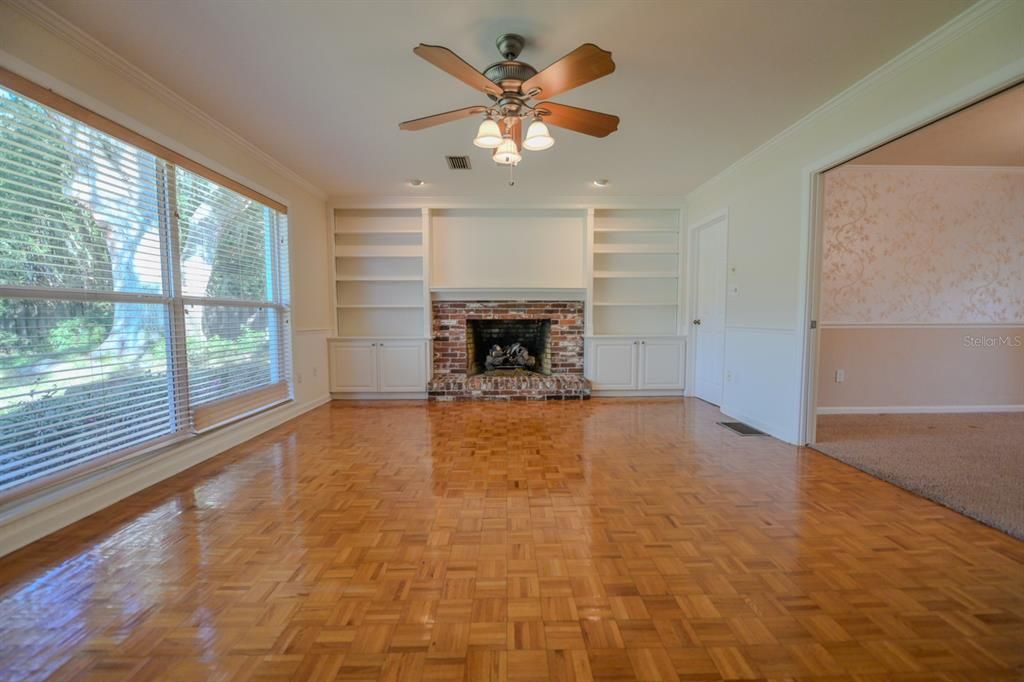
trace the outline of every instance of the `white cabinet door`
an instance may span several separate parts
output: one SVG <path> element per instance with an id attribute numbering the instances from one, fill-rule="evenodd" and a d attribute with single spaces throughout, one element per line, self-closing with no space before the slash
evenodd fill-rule
<path id="1" fill-rule="evenodd" d="M 422 392 L 426 390 L 426 341 L 385 341 L 378 343 L 378 366 L 379 390 L 383 392 Z"/>
<path id="2" fill-rule="evenodd" d="M 685 341 L 681 339 L 641 339 L 640 344 L 639 389 L 684 389 L 685 359 Z"/>
<path id="3" fill-rule="evenodd" d="M 590 348 L 590 379 L 594 389 L 613 390 L 622 390 L 635 389 L 637 385 L 637 357 L 638 341 L 628 339 L 614 340 L 592 340 Z"/>
<path id="4" fill-rule="evenodd" d="M 377 344 L 366 341 L 345 341 L 343 342 L 329 342 L 330 388 L 331 392 L 377 392 Z"/>

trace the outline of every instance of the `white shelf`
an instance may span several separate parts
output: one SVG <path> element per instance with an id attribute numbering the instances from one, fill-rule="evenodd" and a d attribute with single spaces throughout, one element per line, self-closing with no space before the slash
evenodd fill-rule
<path id="1" fill-rule="evenodd" d="M 428 278 L 427 259 L 428 247 L 422 211 L 401 209 L 340 209 L 334 211 L 334 224 L 331 237 L 334 260 L 333 298 L 337 339 L 361 340 L 399 339 L 422 340 L 429 331 L 429 313 L 426 286 Z"/>
<path id="2" fill-rule="evenodd" d="M 335 249 L 335 257 L 411 257 L 420 258 L 423 254 L 422 246 L 391 246 L 369 245 L 338 245 Z"/>
<path id="3" fill-rule="evenodd" d="M 595 271 L 593 275 L 595 279 L 632 279 L 636 278 L 645 279 L 678 279 L 679 274 L 675 271 Z"/>
<path id="4" fill-rule="evenodd" d="M 361 228 L 353 228 L 335 227 L 334 234 L 358 234 L 362 235 L 379 234 L 420 234 L 421 230 L 419 226 L 412 226 L 408 227 L 390 227 L 385 229 Z"/>
<path id="5" fill-rule="evenodd" d="M 606 228 L 594 227 L 594 233 L 622 233 L 627 234 L 650 233 L 679 233 L 679 229 L 670 227 L 660 228 L 627 229 L 619 228 Z"/>
<path id="6" fill-rule="evenodd" d="M 593 302 L 592 306 L 599 307 L 668 307 L 673 308 L 677 306 L 675 302 L 661 303 L 633 302 Z"/>
<path id="7" fill-rule="evenodd" d="M 660 243 L 632 244 L 616 243 L 614 244 L 594 244 L 594 254 L 678 254 L 678 245 L 674 243 Z"/>
<path id="8" fill-rule="evenodd" d="M 339 282 L 422 282 L 423 278 L 419 276 L 339 276 L 335 278 Z"/>
<path id="9" fill-rule="evenodd" d="M 424 305 L 404 304 L 340 304 L 335 307 L 342 309 L 422 309 Z"/>
<path id="10" fill-rule="evenodd" d="M 685 339 L 689 337 L 686 333 L 678 334 L 661 334 L 657 333 L 649 334 L 636 334 L 624 333 L 622 334 L 608 333 L 602 334 L 594 334 L 584 337 L 587 339 L 633 339 L 640 337 L 647 339 Z"/>
<path id="11" fill-rule="evenodd" d="M 590 300 L 588 332 L 592 337 L 615 337 L 672 336 L 677 330 L 677 324 L 682 315 L 681 296 L 682 271 L 679 216 L 679 210 L 611 209 L 596 209 L 593 213 L 591 261 Z"/>
<path id="12" fill-rule="evenodd" d="M 385 341 L 392 340 L 430 340 L 431 337 L 417 336 L 411 336 L 380 335 L 376 336 L 333 336 L 328 338 L 329 341 L 350 341 L 381 340 Z"/>

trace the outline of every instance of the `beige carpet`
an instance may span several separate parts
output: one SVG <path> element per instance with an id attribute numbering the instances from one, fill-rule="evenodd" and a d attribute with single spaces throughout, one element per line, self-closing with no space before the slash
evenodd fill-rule
<path id="1" fill-rule="evenodd" d="M 819 415 L 815 449 L 873 475 L 946 506 L 1024 540 L 1024 413 L 981 413 L 975 414 L 879 415 Z"/>

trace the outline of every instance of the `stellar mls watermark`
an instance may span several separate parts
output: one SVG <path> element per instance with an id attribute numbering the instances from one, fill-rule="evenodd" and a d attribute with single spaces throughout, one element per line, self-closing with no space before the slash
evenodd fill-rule
<path id="1" fill-rule="evenodd" d="M 1014 348 L 1021 348 L 1024 344 L 1024 336 L 1020 335 L 964 335 L 962 338 L 963 347 L 971 349 L 978 348 L 984 349 L 1005 347 Z"/>

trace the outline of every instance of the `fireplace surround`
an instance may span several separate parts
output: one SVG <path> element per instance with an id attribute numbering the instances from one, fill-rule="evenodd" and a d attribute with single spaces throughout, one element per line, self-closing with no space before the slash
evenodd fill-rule
<path id="1" fill-rule="evenodd" d="M 589 382 L 583 377 L 584 329 L 584 304 L 579 301 L 434 301 L 432 305 L 433 329 L 432 377 L 428 386 L 429 397 L 434 400 L 485 399 L 504 400 L 584 399 L 590 396 Z M 523 344 L 536 361 L 531 368 L 501 368 L 488 371 L 485 365 L 486 355 L 495 344 L 504 348 L 515 343 Z"/>

